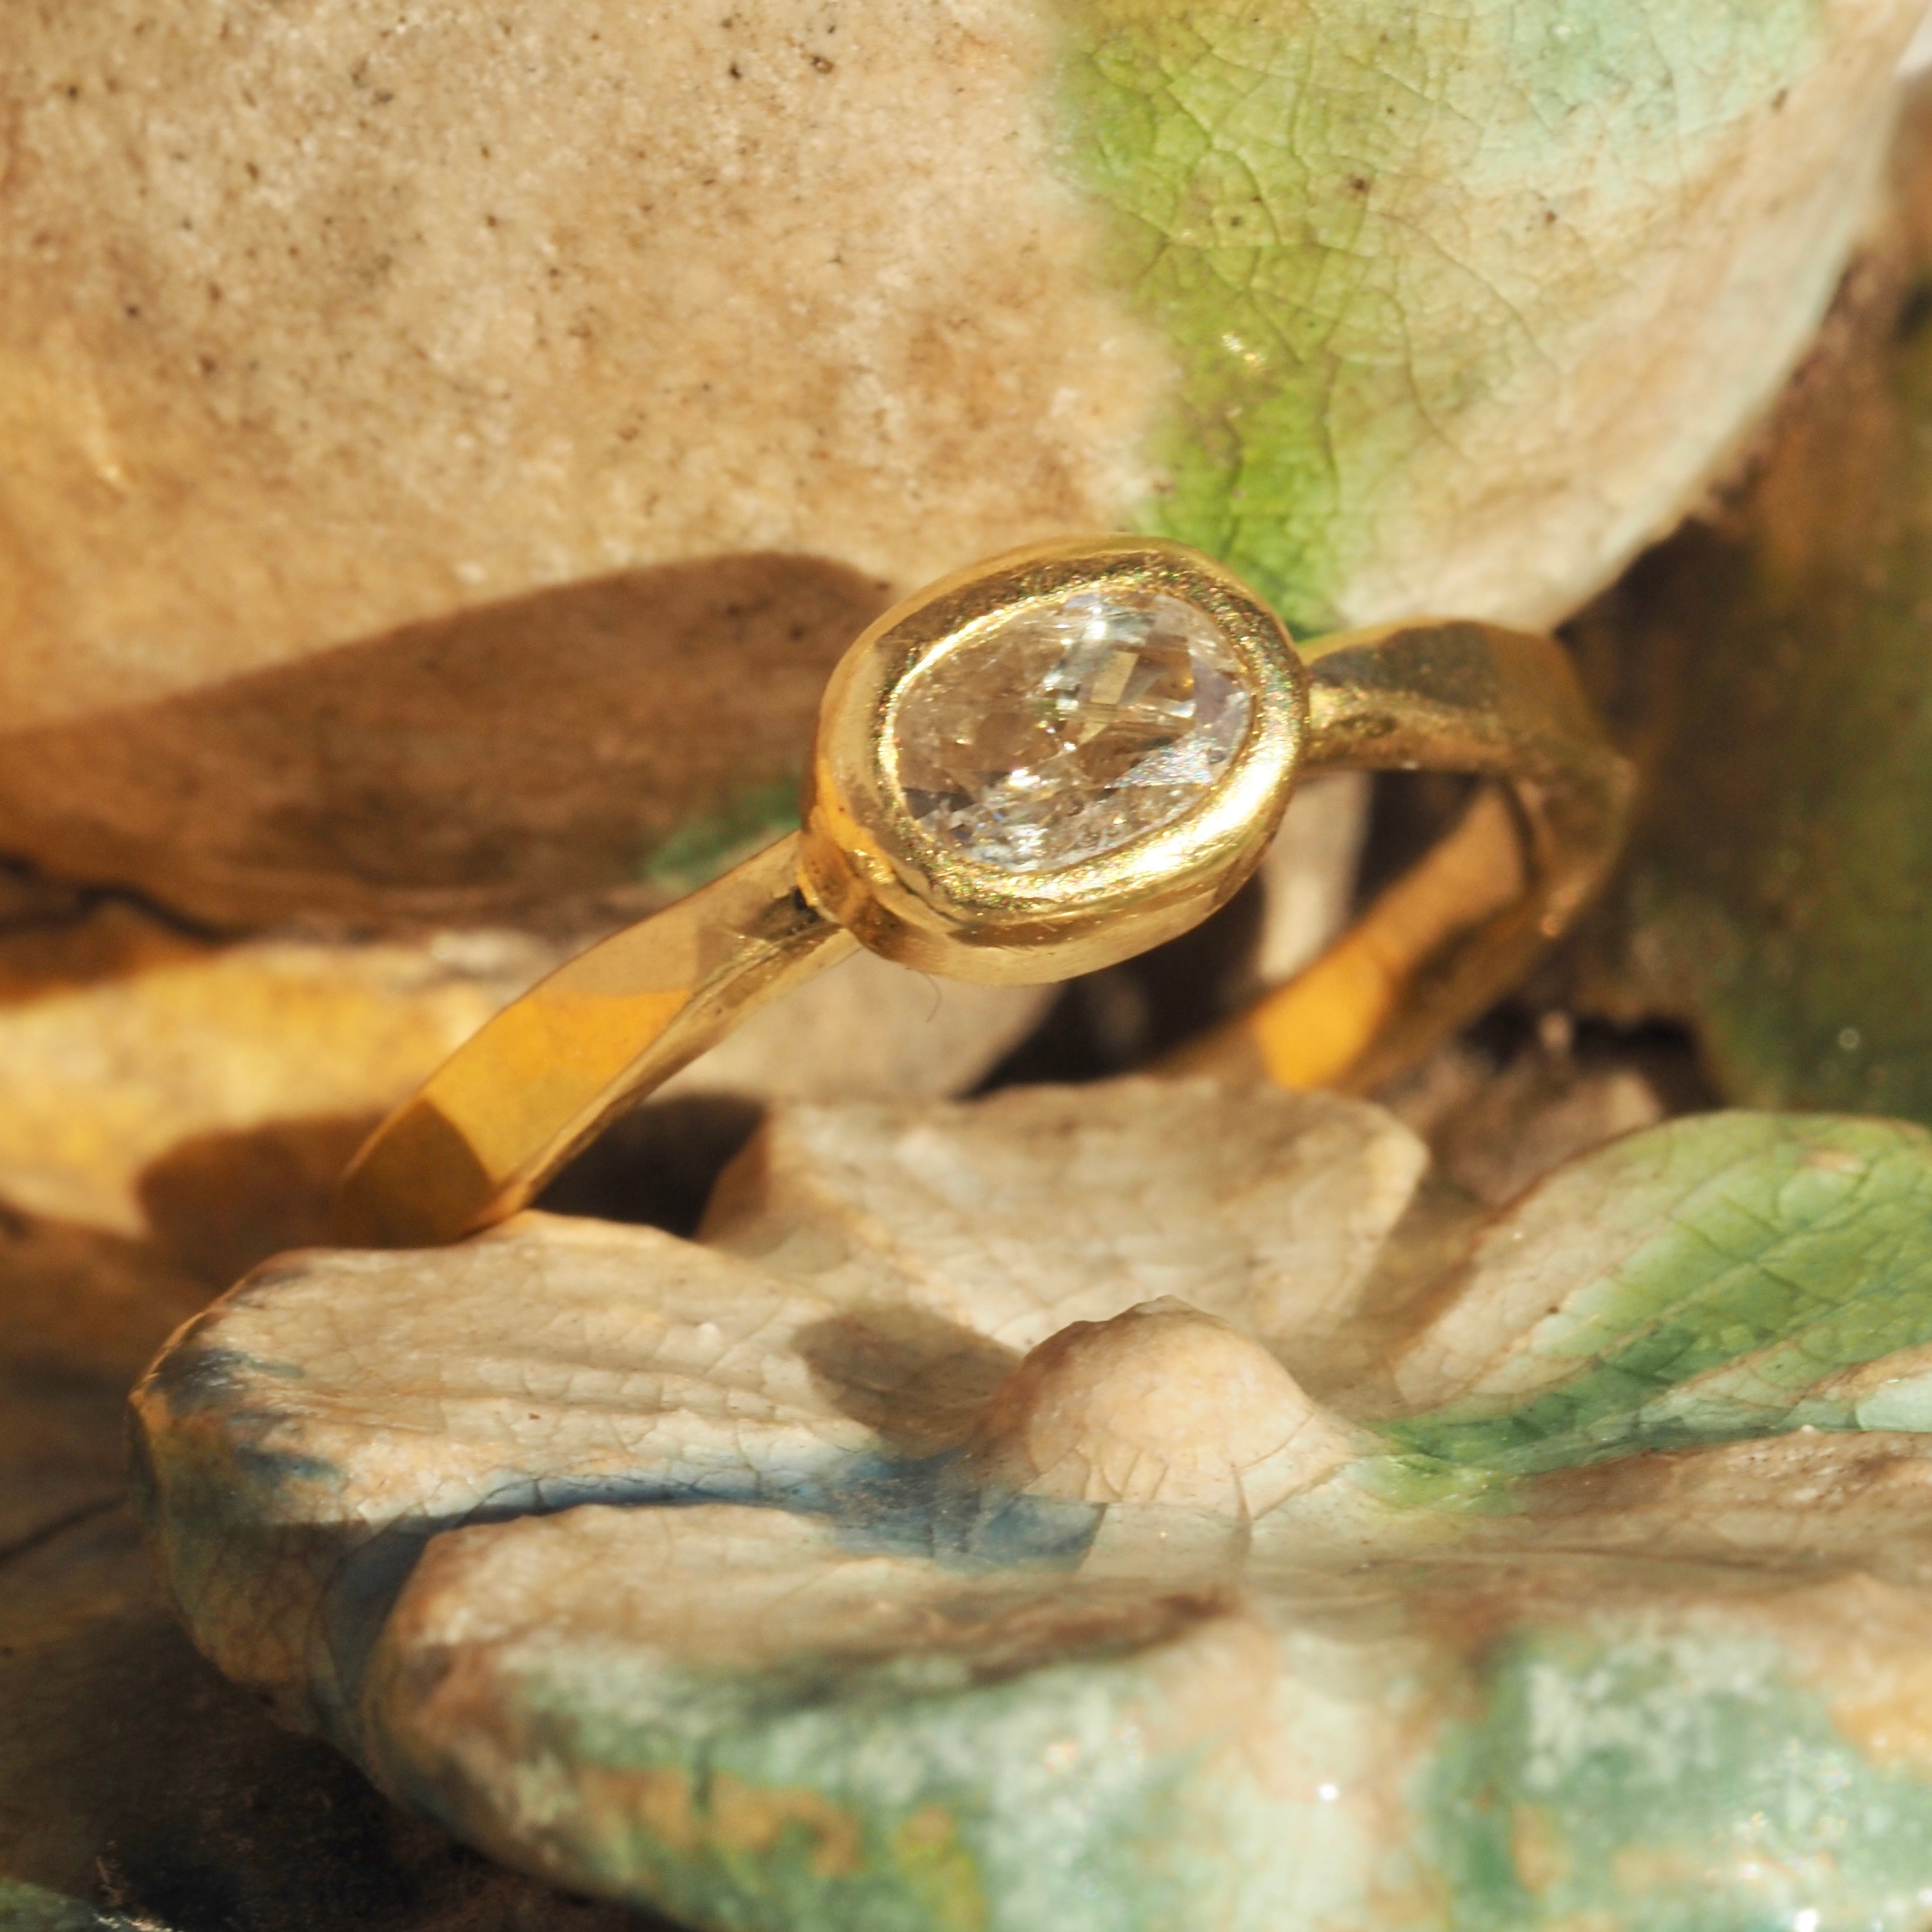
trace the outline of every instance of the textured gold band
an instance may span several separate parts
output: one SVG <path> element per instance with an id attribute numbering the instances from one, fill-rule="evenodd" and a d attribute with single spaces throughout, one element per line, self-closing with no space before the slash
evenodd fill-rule
<path id="1" fill-rule="evenodd" d="M 1364 1091 L 1404 1070 L 1520 982 L 1538 956 L 1568 928 L 1606 875 L 1623 843 L 1634 789 L 1634 772 L 1604 737 L 1562 649 L 1550 638 L 1472 622 L 1408 623 L 1334 635 L 1303 651 L 1310 673 L 1311 720 L 1302 770 L 1427 770 L 1490 779 L 1450 833 L 1316 960 L 1239 1016 L 1169 1060 L 1168 1070 L 1259 1073 L 1289 1088 Z"/>
<path id="2" fill-rule="evenodd" d="M 1591 716 L 1562 649 L 1549 638 L 1468 622 L 1415 622 L 1334 636 L 1295 657 L 1274 620 L 1217 567 L 1174 546 L 1112 540 L 1043 547 L 952 578 L 881 620 L 841 665 L 822 720 L 806 826 L 691 896 L 570 961 L 485 1026 L 373 1136 L 345 1177 L 338 1205 L 340 1238 L 357 1245 L 426 1246 L 453 1240 L 516 1211 L 602 1126 L 716 1043 L 744 1016 L 860 945 L 955 976 L 1041 980 L 1127 955 L 1203 916 L 1240 885 L 1274 831 L 1298 770 L 1410 769 L 1471 773 L 1493 781 L 1457 830 L 1316 963 L 1210 1040 L 1195 1058 L 1223 1068 L 1247 1066 L 1288 1084 L 1366 1086 L 1408 1063 L 1504 993 L 1574 918 L 1616 856 L 1627 817 L 1630 775 Z M 947 626 L 1095 576 L 1190 596 L 1276 656 L 1250 745 L 1221 789 L 1254 796 L 1238 823 L 1225 811 L 1203 831 L 1141 839 L 1127 855 L 1068 870 L 1007 899 L 945 866 L 910 880 L 904 854 L 868 821 L 862 784 L 844 776 L 876 754 L 880 704 L 851 703 L 851 687 L 887 682 Z"/>

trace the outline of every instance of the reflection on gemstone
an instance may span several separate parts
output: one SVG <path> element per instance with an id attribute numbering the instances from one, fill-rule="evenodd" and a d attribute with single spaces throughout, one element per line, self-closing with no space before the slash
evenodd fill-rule
<path id="1" fill-rule="evenodd" d="M 992 622 L 910 680 L 896 709 L 892 738 L 898 784 L 911 814 L 932 836 L 971 859 L 1016 872 L 1042 870 L 1090 858 L 1174 820 L 1204 796 L 1243 742 L 1252 709 L 1238 656 L 1218 627 L 1201 610 L 1172 596 L 1129 590 L 1092 590 L 1036 602 Z"/>

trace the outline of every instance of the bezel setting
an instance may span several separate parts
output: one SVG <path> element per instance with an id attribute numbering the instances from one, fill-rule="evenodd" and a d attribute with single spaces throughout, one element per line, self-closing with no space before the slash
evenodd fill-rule
<path id="1" fill-rule="evenodd" d="M 1107 536 L 1028 547 L 940 580 L 888 611 L 857 640 L 834 671 L 824 698 L 806 791 L 800 885 L 812 902 L 876 953 L 950 978 L 993 983 L 1040 983 L 1114 964 L 1188 929 L 1233 895 L 1260 860 L 1291 796 L 1308 729 L 1307 676 L 1280 620 L 1250 590 L 1210 559 L 1176 543 Z M 1190 604 L 1215 624 L 1239 665 L 1251 709 L 1246 737 L 1202 797 L 1173 819 L 1100 854 L 1055 866 L 1022 872 L 971 857 L 938 838 L 915 818 L 897 783 L 895 727 L 899 700 L 914 680 L 1002 616 L 1087 590 L 1159 593 Z"/>

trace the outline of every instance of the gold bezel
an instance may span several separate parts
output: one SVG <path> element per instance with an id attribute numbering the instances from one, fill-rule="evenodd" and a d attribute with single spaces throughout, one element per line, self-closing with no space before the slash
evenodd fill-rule
<path id="1" fill-rule="evenodd" d="M 1208 557 L 1180 544 L 1142 538 L 1104 536 L 1028 547 L 938 581 L 888 611 L 855 642 L 834 671 L 821 704 L 816 746 L 806 784 L 800 884 L 820 910 L 881 956 L 952 979 L 998 984 L 1056 980 L 1120 962 L 1188 929 L 1231 897 L 1258 863 L 1289 801 L 1307 730 L 1307 677 L 1279 618 L 1243 584 Z M 1040 599 L 1103 585 L 1159 591 L 1196 605 L 1220 627 L 1246 673 L 1253 707 L 1247 736 L 1211 790 L 1180 817 L 1100 855 L 1052 869 L 1019 873 L 965 857 L 933 838 L 910 814 L 892 777 L 889 736 L 895 699 L 911 677 L 983 620 Z"/>

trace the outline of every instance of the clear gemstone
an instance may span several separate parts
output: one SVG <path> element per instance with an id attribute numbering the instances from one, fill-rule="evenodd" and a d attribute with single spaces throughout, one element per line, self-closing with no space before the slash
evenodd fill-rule
<path id="1" fill-rule="evenodd" d="M 908 682 L 896 713 L 895 740 L 898 783 L 911 814 L 936 838 L 972 859 L 1014 872 L 1067 865 L 1108 851 L 1181 816 L 1210 789 L 1246 736 L 1252 706 L 1238 657 L 1220 628 L 1202 611 L 1174 596 L 1148 592 L 1096 589 L 1027 606 L 955 647 Z"/>

